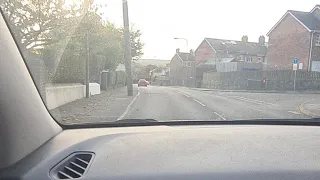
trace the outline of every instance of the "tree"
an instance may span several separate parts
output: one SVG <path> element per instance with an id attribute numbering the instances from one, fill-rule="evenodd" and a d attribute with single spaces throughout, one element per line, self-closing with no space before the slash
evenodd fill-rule
<path id="1" fill-rule="evenodd" d="M 243 37 L 242 35 L 241 41 L 244 42 L 248 42 L 248 37 L 249 36 L 245 35 Z"/>
<path id="2" fill-rule="evenodd" d="M 78 2 L 63 0 L 0 0 L 0 5 L 19 45 L 25 55 L 34 53 L 42 56 L 46 66 L 52 77 L 56 74 L 57 82 L 62 78 L 69 81 L 78 81 L 80 80 L 70 75 L 83 76 L 82 68 L 84 63 L 86 39 L 86 32 L 88 30 L 90 55 L 92 59 L 90 62 L 90 68 L 91 72 L 99 73 L 104 69 L 114 70 L 119 63 L 123 61 L 124 52 L 122 28 L 117 28 L 114 24 L 103 21 L 100 6 L 93 4 L 91 0 L 76 1 Z M 136 59 L 142 56 L 142 52 L 143 44 L 140 39 L 141 34 L 140 30 L 131 28 L 132 54 L 133 58 Z M 89 5 L 84 3 L 89 1 Z"/>
<path id="3" fill-rule="evenodd" d="M 10 24 L 9 25 L 15 35 L 20 48 L 23 52 L 29 49 L 34 48 L 41 46 L 53 44 L 68 36 L 72 35 L 76 26 L 79 22 L 83 16 L 84 12 L 83 8 L 83 4 L 75 4 L 67 5 L 64 0 L 14 0 L 16 1 L 8 0 L 2 0 L 0 4 L 5 16 Z"/>
<path id="4" fill-rule="evenodd" d="M 142 51 L 144 44 L 142 43 L 140 38 L 142 34 L 141 35 L 141 31 L 133 28 L 132 27 L 130 32 L 131 36 L 130 35 L 131 42 L 131 53 L 133 60 L 135 60 L 140 59 L 143 54 L 143 51 Z"/>
<path id="5" fill-rule="evenodd" d="M 143 48 L 144 44 L 141 41 L 141 35 L 142 35 L 141 31 L 135 28 L 134 25 L 131 25 L 130 32 L 131 50 L 131 55 L 133 60 L 137 60 L 140 59 L 143 54 Z M 123 28 L 121 28 L 121 32 L 123 35 Z M 124 40 L 123 41 L 124 43 Z"/>

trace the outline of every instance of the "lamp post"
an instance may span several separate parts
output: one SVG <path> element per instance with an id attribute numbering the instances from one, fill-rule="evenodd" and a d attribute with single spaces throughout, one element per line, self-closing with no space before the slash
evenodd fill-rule
<path id="1" fill-rule="evenodd" d="M 178 40 L 185 40 L 187 48 L 187 51 L 189 49 L 188 44 L 188 40 L 185 38 L 179 38 L 176 37 L 173 39 Z"/>

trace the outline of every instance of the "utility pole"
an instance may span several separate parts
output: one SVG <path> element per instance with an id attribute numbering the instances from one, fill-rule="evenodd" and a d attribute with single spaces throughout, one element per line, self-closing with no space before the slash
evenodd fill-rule
<path id="1" fill-rule="evenodd" d="M 122 0 L 123 10 L 124 33 L 124 40 L 125 52 L 124 56 L 125 60 L 125 65 L 127 77 L 127 92 L 128 96 L 133 96 L 133 91 L 132 78 L 131 63 L 132 59 L 131 52 L 130 33 L 129 28 L 129 24 L 128 9 L 128 5 L 127 0 Z"/>
<path id="2" fill-rule="evenodd" d="M 89 1 L 87 0 L 85 0 L 85 21 L 86 25 L 85 36 L 85 51 L 86 55 L 85 70 L 85 78 L 86 94 L 86 98 L 89 98 L 90 96 L 90 92 L 89 84 L 90 82 L 89 77 L 89 62 L 90 58 L 89 45 L 89 23 L 88 14 L 89 6 Z"/>
<path id="3" fill-rule="evenodd" d="M 89 98 L 90 97 L 90 93 L 89 90 L 90 92 L 89 83 L 90 83 L 89 80 L 90 82 L 89 77 L 89 60 L 90 56 L 89 49 L 89 37 L 88 28 L 86 28 L 86 49 L 85 47 L 86 51 L 86 69 L 85 67 L 86 71 L 85 77 L 86 79 L 86 98 Z"/>

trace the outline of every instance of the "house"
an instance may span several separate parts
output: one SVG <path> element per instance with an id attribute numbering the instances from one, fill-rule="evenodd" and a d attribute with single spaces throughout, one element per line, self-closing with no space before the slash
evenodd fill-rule
<path id="1" fill-rule="evenodd" d="M 266 35 L 269 36 L 268 57 L 268 69 L 292 69 L 293 59 L 298 58 L 299 63 L 303 63 L 303 69 L 310 71 L 320 71 L 320 5 L 316 5 L 310 12 L 302 12 L 300 11 L 288 10 L 281 18 L 271 29 Z"/>
<path id="2" fill-rule="evenodd" d="M 171 80 L 171 84 L 174 85 L 190 86 L 194 86 L 194 81 L 193 79 L 195 75 L 195 58 L 193 50 L 189 50 L 191 51 L 187 53 L 185 52 L 180 52 L 180 49 L 176 49 L 176 52 L 170 62 L 170 71 L 169 75 Z"/>
<path id="3" fill-rule="evenodd" d="M 170 61 L 171 60 L 157 59 L 140 59 L 138 60 L 132 61 L 132 77 L 134 82 L 136 82 L 140 79 L 144 79 L 152 81 L 150 80 L 151 76 L 150 71 L 152 71 L 155 69 L 165 69 L 168 63 L 169 65 Z"/>
<path id="4" fill-rule="evenodd" d="M 246 64 L 251 69 L 256 66 L 262 68 L 266 62 L 267 48 L 264 37 L 260 35 L 258 42 L 250 42 L 230 40 L 209 38 L 205 38 L 198 47 L 195 52 L 196 75 L 197 85 L 202 79 L 204 72 L 213 71 L 229 71 L 250 70 L 245 68 Z M 238 63 L 242 63 L 242 66 L 238 65 Z"/>
<path id="5" fill-rule="evenodd" d="M 159 67 L 166 67 L 167 64 L 170 63 L 170 60 L 164 59 L 139 59 L 135 61 L 134 62 L 141 65 L 142 66 L 153 65 Z"/>
<path id="6" fill-rule="evenodd" d="M 231 40 L 219 39 L 209 38 L 205 38 L 198 47 L 195 52 L 195 57 L 196 65 L 200 65 L 209 61 L 222 62 L 220 61 L 247 62 L 253 63 L 260 62 L 266 62 L 267 47 L 265 44 L 265 39 L 261 36 L 258 43 L 254 42 L 247 42 Z"/>

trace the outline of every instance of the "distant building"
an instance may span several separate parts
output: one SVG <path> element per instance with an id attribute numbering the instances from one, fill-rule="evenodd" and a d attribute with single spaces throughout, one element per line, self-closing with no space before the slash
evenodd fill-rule
<path id="1" fill-rule="evenodd" d="M 247 42 L 231 40 L 219 39 L 209 38 L 205 38 L 195 51 L 195 55 L 196 65 L 204 64 L 209 61 L 210 63 L 226 61 L 239 62 L 247 62 L 251 63 L 262 62 L 262 63 L 266 62 L 267 47 L 265 44 L 264 38 L 259 38 L 259 43 L 253 42 Z"/>
<path id="2" fill-rule="evenodd" d="M 214 71 L 227 71 L 254 70 L 262 70 L 263 66 L 266 62 L 267 56 L 267 47 L 265 41 L 265 39 L 262 35 L 257 42 L 247 42 L 231 40 L 209 38 L 205 38 L 198 47 L 195 52 L 196 73 L 197 87 L 201 81 L 203 77 L 203 72 Z M 237 64 L 241 62 L 241 65 Z"/>
<path id="3" fill-rule="evenodd" d="M 125 65 L 123 63 L 119 63 L 118 66 L 117 66 L 115 71 L 120 71 L 125 72 Z"/>
<path id="4" fill-rule="evenodd" d="M 132 62 L 132 77 L 134 81 L 135 82 L 139 80 L 140 79 L 146 79 L 151 81 L 152 75 L 150 74 L 152 70 L 157 69 L 166 69 L 166 65 L 170 63 L 170 60 L 152 59 L 141 59 L 133 61 Z"/>
<path id="5" fill-rule="evenodd" d="M 180 52 L 180 49 L 176 49 L 176 53 L 175 54 L 172 58 L 170 62 L 170 78 L 172 82 L 172 85 L 190 86 L 194 86 L 195 68 L 195 58 L 194 53 L 191 49 L 189 53 L 185 52 Z"/>
<path id="6" fill-rule="evenodd" d="M 290 10 L 287 11 L 281 18 L 271 29 L 267 34 L 269 36 L 268 57 L 268 69 L 292 69 L 293 59 L 298 58 L 299 62 L 303 64 L 303 69 L 306 70 L 316 71 L 320 71 L 320 5 L 316 5 L 310 12 L 305 12 Z"/>
<path id="7" fill-rule="evenodd" d="M 159 67 L 166 67 L 166 64 L 170 63 L 170 60 L 158 59 L 140 59 L 133 62 L 136 63 L 142 66 L 153 65 Z"/>

